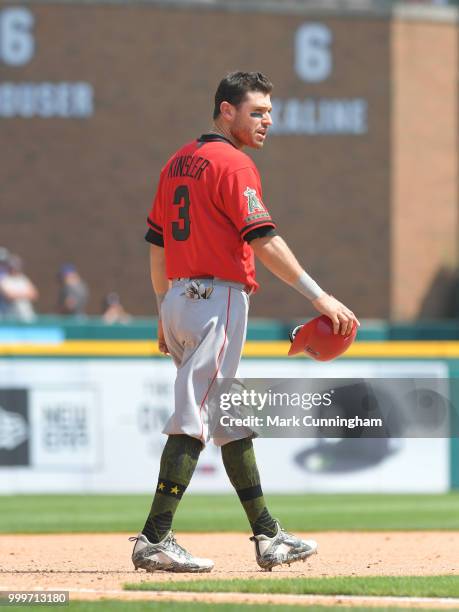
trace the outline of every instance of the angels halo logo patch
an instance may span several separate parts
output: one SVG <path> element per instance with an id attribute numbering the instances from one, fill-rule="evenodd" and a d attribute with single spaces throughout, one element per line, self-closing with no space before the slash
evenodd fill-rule
<path id="1" fill-rule="evenodd" d="M 265 211 L 264 207 L 257 197 L 256 190 L 247 186 L 243 194 L 247 199 L 248 213 L 250 214 L 257 211 Z"/>

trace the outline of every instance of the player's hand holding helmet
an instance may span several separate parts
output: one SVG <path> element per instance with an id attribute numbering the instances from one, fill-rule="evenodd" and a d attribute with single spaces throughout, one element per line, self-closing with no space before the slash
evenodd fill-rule
<path id="1" fill-rule="evenodd" d="M 330 295 L 324 293 L 319 297 L 312 301 L 312 303 L 316 310 L 330 319 L 333 327 L 333 333 L 338 334 L 339 333 L 344 336 L 349 336 L 354 328 L 360 326 L 359 322 L 352 311 L 343 304 Z"/>

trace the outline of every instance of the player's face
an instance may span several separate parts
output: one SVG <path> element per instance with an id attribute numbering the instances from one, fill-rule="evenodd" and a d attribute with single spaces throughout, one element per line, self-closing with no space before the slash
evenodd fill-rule
<path id="1" fill-rule="evenodd" d="M 253 92 L 248 92 L 245 100 L 236 108 L 230 128 L 232 136 L 243 146 L 259 149 L 263 147 L 269 128 L 272 124 L 271 114 L 272 108 L 270 95 L 255 91 Z"/>

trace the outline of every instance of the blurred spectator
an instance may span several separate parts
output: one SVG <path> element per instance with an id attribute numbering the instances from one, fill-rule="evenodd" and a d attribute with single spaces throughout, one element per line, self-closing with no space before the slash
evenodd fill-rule
<path id="1" fill-rule="evenodd" d="M 73 264 L 68 263 L 61 266 L 59 273 L 59 279 L 60 285 L 58 299 L 59 312 L 66 315 L 73 315 L 80 316 L 86 314 L 86 308 L 89 296 L 88 288 L 86 284 L 81 278 L 76 268 Z"/>
<path id="2" fill-rule="evenodd" d="M 103 315 L 102 315 L 104 322 L 108 324 L 117 323 L 126 323 L 130 321 L 131 317 L 126 311 L 122 304 L 121 304 L 119 295 L 115 292 L 111 292 L 105 296 L 103 303 Z"/>
<path id="3" fill-rule="evenodd" d="M 14 319 L 26 322 L 32 321 L 36 317 L 33 304 L 38 298 L 38 292 L 36 288 L 29 278 L 23 273 L 22 260 L 16 255 L 10 255 L 6 262 L 6 266 L 2 265 L 3 271 L 0 278 L 1 309 L 3 310 L 3 317 L 9 319 Z"/>

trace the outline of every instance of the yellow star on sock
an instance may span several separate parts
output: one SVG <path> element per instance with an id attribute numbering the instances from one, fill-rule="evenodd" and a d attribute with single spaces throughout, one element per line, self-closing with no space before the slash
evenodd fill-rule
<path id="1" fill-rule="evenodd" d="M 158 488 L 161 492 L 165 487 L 165 484 L 161 482 L 158 484 Z"/>
<path id="2" fill-rule="evenodd" d="M 173 486 L 175 487 L 171 488 L 170 492 L 177 495 L 179 492 L 179 490 L 177 486 Z"/>

